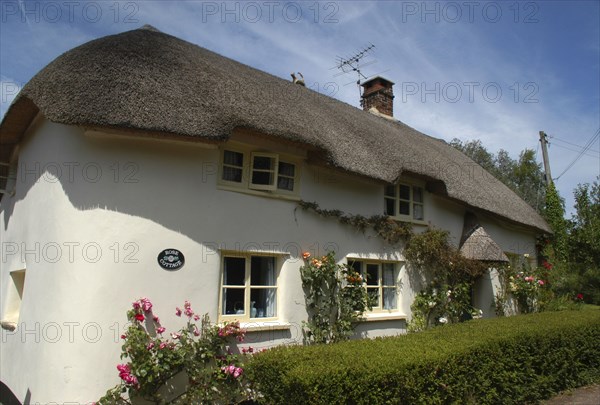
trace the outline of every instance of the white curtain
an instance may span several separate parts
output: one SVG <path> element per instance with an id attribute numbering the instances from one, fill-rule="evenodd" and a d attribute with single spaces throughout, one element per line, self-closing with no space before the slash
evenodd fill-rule
<path id="1" fill-rule="evenodd" d="M 276 288 L 265 289 L 266 296 L 265 303 L 265 317 L 272 317 L 276 316 Z M 272 286 L 276 286 L 275 268 L 275 264 L 276 258 L 273 257 L 266 261 L 267 264 L 265 284 Z"/>
<path id="2" fill-rule="evenodd" d="M 395 272 L 393 263 L 383 263 L 383 301 L 384 309 L 397 309 L 397 297 L 395 283 Z"/>

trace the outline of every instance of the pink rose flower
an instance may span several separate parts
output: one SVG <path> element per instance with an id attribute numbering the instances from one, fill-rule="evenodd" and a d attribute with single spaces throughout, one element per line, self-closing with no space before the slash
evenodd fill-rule
<path id="1" fill-rule="evenodd" d="M 162 327 L 157 328 L 156 331 L 158 334 L 162 334 L 166 329 L 167 328 L 160 326 Z"/>
<path id="2" fill-rule="evenodd" d="M 177 333 L 172 333 L 170 334 L 173 339 L 179 339 L 181 336 L 181 334 Z"/>
<path id="3" fill-rule="evenodd" d="M 181 309 L 178 307 L 176 307 L 176 316 L 180 317 L 182 313 Z"/>
<path id="4" fill-rule="evenodd" d="M 193 319 L 195 320 L 193 321 L 197 321 L 201 318 L 197 315 L 194 315 Z"/>
<path id="5" fill-rule="evenodd" d="M 151 350 L 155 345 L 155 343 L 154 342 L 150 342 L 147 346 L 147 348 L 146 346 L 147 350 Z"/>
<path id="6" fill-rule="evenodd" d="M 141 300 L 140 298 L 141 308 L 144 310 L 142 311 L 148 312 L 151 310 L 153 305 L 152 305 L 151 301 L 147 298 L 142 298 Z"/>

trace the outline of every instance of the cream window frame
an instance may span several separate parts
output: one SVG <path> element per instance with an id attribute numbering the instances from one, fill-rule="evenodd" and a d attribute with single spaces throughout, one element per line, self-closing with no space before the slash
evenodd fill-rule
<path id="1" fill-rule="evenodd" d="M 236 187 L 242 187 L 246 184 L 247 180 L 247 165 L 248 165 L 246 152 L 243 151 L 236 148 L 224 148 L 220 150 L 220 158 L 218 174 L 218 178 L 220 183 L 230 185 Z M 231 167 L 237 169 L 241 169 L 242 171 L 241 181 L 239 182 L 224 179 L 225 167 Z M 225 163 L 225 153 L 228 152 L 238 153 L 242 155 L 242 166 L 236 166 Z"/>
<path id="2" fill-rule="evenodd" d="M 301 180 L 301 159 L 294 156 L 281 153 L 252 150 L 252 148 L 241 145 L 234 146 L 224 146 L 220 148 L 220 159 L 218 167 L 218 177 L 217 184 L 219 189 L 261 196 L 279 198 L 293 200 L 299 200 L 299 191 Z M 252 184 L 253 162 L 253 156 L 262 156 L 276 159 L 274 166 L 273 185 Z M 224 163 L 225 161 L 225 152 L 228 151 L 242 154 L 243 158 L 242 177 L 242 182 L 237 182 L 231 181 L 223 179 L 224 173 L 224 167 L 231 166 Z M 278 188 L 279 176 L 293 180 L 293 190 L 289 190 L 284 188 Z M 294 166 L 294 177 L 279 172 L 279 168 L 280 162 Z"/>
<path id="3" fill-rule="evenodd" d="M 361 263 L 360 273 L 363 278 L 363 286 L 367 291 L 377 289 L 378 295 L 378 302 L 376 306 L 373 306 L 372 310 L 366 313 L 379 313 L 383 312 L 388 313 L 396 313 L 400 310 L 399 306 L 400 302 L 400 298 L 398 290 L 398 280 L 400 269 L 400 263 L 387 261 L 369 260 L 354 258 L 347 258 L 347 264 L 352 268 L 352 264 L 355 262 Z M 395 296 L 395 308 L 384 308 L 384 289 L 393 289 Z M 368 266 L 377 266 L 377 284 L 368 285 L 368 274 L 367 270 Z M 384 266 L 391 265 L 393 266 L 393 276 L 394 284 L 385 284 Z"/>
<path id="4" fill-rule="evenodd" d="M 404 182 L 400 182 L 393 186 L 394 188 L 394 196 L 387 195 L 387 187 L 393 187 L 391 186 L 384 187 L 384 214 L 405 221 L 423 223 L 426 217 L 425 202 L 425 190 L 423 186 Z M 401 198 L 400 191 L 400 186 L 409 187 L 409 199 Z M 394 208 L 395 214 L 393 215 L 387 213 L 387 201 L 390 200 L 394 202 Z M 400 214 L 400 203 L 408 203 L 409 209 L 409 214 Z M 415 212 L 415 206 L 421 207 L 422 218 L 414 218 Z M 421 201 L 415 201 L 415 189 L 419 189 L 421 194 Z"/>
<path id="5" fill-rule="evenodd" d="M 278 154 L 274 153 L 252 152 L 251 155 L 249 172 L 248 187 L 249 189 L 260 190 L 264 190 L 273 191 L 277 189 L 278 174 L 279 162 L 279 158 Z M 273 161 L 272 169 L 255 169 L 254 166 L 255 158 L 267 158 Z M 271 184 L 263 184 L 253 183 L 253 179 L 255 172 L 260 173 L 267 173 L 271 174 Z"/>
<path id="6" fill-rule="evenodd" d="M 280 301 L 279 294 L 279 276 L 282 265 L 282 260 L 281 255 L 258 252 L 242 253 L 236 253 L 222 252 L 221 259 L 220 282 L 218 312 L 218 322 L 232 322 L 236 321 L 243 322 L 250 322 L 254 323 L 259 322 L 277 321 L 279 318 L 280 309 L 279 305 Z M 254 289 L 275 289 L 275 316 L 269 317 L 251 317 L 250 305 L 251 303 L 251 291 Z M 275 285 L 259 285 L 253 286 L 251 283 L 251 257 L 266 257 L 274 259 L 274 269 Z M 225 275 L 225 262 L 226 258 L 240 258 L 245 259 L 245 265 L 244 285 L 226 285 L 223 283 Z M 244 289 L 244 314 L 223 314 L 224 310 L 223 306 L 224 300 L 224 291 L 226 288 L 237 289 Z"/>

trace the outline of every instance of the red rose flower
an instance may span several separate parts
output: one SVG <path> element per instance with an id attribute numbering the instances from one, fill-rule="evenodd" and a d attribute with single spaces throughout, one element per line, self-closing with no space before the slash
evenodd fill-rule
<path id="1" fill-rule="evenodd" d="M 135 315 L 135 319 L 140 322 L 145 320 L 145 318 L 143 314 L 139 314 L 139 313 Z"/>

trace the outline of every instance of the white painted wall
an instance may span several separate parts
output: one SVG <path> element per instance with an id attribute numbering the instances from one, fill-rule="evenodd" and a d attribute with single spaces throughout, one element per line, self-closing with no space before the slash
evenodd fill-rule
<path id="1" fill-rule="evenodd" d="M 0 378 L 22 399 L 28 396 L 32 402 L 92 402 L 119 381 L 115 367 L 120 361 L 120 336 L 126 325 L 125 312 L 136 298 L 149 297 L 168 332 L 183 326 L 182 320 L 174 316 L 174 308 L 189 299 L 194 309 L 216 320 L 219 291 L 220 263 L 219 249 L 285 251 L 290 253 L 279 274 L 279 320 L 291 325 L 287 330 L 252 332 L 246 342 L 256 347 L 302 342 L 301 322 L 307 318 L 299 273 L 301 252 L 306 250 L 318 255 L 334 248 L 341 263 L 349 256 L 402 260 L 402 256 L 369 232 L 363 234 L 332 219 L 324 219 L 296 208 L 296 203 L 217 189 L 218 150 L 196 144 L 107 136 L 85 136 L 83 130 L 38 119 L 22 142 L 15 196 L 4 195 L 0 207 L 2 256 L 0 272 L 0 316 L 4 320 L 15 297 L 10 271 L 26 269 L 25 287 L 16 331 L 1 330 Z M 302 166 L 301 199 L 318 202 L 320 206 L 363 215 L 382 214 L 383 186 L 376 183 L 306 165 Z M 436 226 L 448 230 L 458 243 L 463 224 L 464 207 L 427 194 L 425 199 L 427 220 Z M 505 249 L 523 253 L 532 241 L 532 233 L 511 230 L 491 221 L 484 223 L 487 232 Z M 406 323 L 399 319 L 363 323 L 358 332 L 369 337 L 405 333 Z M 398 312 L 408 315 L 419 281 L 403 267 L 399 275 L 400 295 Z M 155 262 L 159 251 L 175 247 L 183 252 L 187 261 L 182 269 L 168 273 Z"/>

